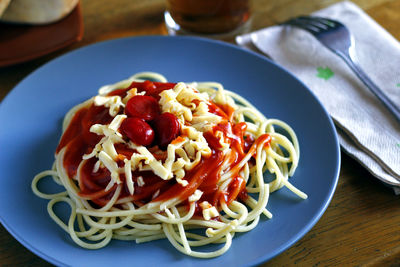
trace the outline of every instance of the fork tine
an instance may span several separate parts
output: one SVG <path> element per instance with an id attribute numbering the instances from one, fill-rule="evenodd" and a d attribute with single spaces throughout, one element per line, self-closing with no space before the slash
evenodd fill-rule
<path id="1" fill-rule="evenodd" d="M 300 16 L 283 23 L 287 24 L 301 28 L 308 31 L 314 35 L 316 36 L 331 29 L 335 29 L 340 27 L 344 27 L 344 25 L 336 21 L 316 16 Z"/>
<path id="2" fill-rule="evenodd" d="M 321 30 L 320 28 L 316 26 L 298 18 L 296 18 L 291 20 L 290 20 L 285 23 L 286 24 L 293 25 L 308 31 L 313 34 L 316 34 L 320 32 Z"/>
<path id="3" fill-rule="evenodd" d="M 325 27 L 336 27 L 342 25 L 340 22 L 326 18 L 322 17 L 314 16 L 300 16 L 299 18 L 303 20 L 305 20 L 311 23 L 319 23 L 317 24 L 322 25 Z"/>
<path id="4" fill-rule="evenodd" d="M 317 17 L 303 17 L 305 16 L 297 18 L 300 20 L 304 23 L 306 23 L 314 26 L 315 27 L 319 28 L 321 30 L 326 30 L 333 27 L 331 23 L 328 22 L 321 18 L 321 19 Z"/>

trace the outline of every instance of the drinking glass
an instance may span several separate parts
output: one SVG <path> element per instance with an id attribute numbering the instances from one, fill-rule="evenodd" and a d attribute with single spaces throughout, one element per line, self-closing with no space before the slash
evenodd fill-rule
<path id="1" fill-rule="evenodd" d="M 251 0 L 166 0 L 167 7 L 165 13 L 165 22 L 169 35 L 196 35 L 214 37 L 231 37 L 248 31 L 251 23 Z"/>

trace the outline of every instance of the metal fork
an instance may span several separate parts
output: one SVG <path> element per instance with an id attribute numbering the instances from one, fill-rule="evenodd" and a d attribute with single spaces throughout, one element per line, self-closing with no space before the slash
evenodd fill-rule
<path id="1" fill-rule="evenodd" d="M 394 104 L 372 80 L 368 76 L 361 68 L 356 57 L 354 39 L 348 28 L 341 23 L 337 21 L 325 18 L 313 16 L 301 16 L 282 23 L 284 24 L 294 26 L 305 30 L 309 32 L 326 47 L 342 58 L 358 77 L 370 90 L 393 114 L 400 123 L 400 108 Z"/>

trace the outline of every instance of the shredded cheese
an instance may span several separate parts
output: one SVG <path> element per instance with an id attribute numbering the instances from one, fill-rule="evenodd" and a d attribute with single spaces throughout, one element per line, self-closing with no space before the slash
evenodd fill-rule
<path id="1" fill-rule="evenodd" d="M 200 190 L 196 189 L 194 193 L 188 198 L 189 202 L 194 202 L 199 200 L 203 194 L 204 193 Z"/>
<path id="2" fill-rule="evenodd" d="M 137 145 L 130 141 L 126 144 L 135 151 L 129 159 L 124 158 L 124 164 L 123 168 L 118 168 L 117 160 L 122 159 L 115 149 L 115 144 L 125 142 L 122 135 L 118 130 L 123 120 L 128 117 L 125 115 L 117 114 L 133 96 L 138 95 L 136 88 L 132 88 L 127 92 L 127 96 L 122 99 L 118 96 L 109 96 L 99 95 L 93 98 L 95 105 L 103 105 L 109 108 L 109 112 L 114 118 L 109 125 L 96 124 L 90 127 L 90 131 L 103 137 L 90 154 L 84 155 L 84 159 L 95 157 L 99 159 L 100 163 L 95 166 L 96 171 L 103 166 L 109 170 L 113 180 L 108 187 L 111 188 L 114 183 L 120 183 L 119 173 L 124 173 L 126 178 L 126 183 L 131 196 L 134 192 L 134 185 L 131 172 L 138 170 L 143 171 L 151 170 L 162 179 L 166 180 L 175 179 L 175 181 L 184 187 L 189 184 L 184 178 L 186 171 L 190 170 L 196 166 L 200 161 L 202 157 L 207 157 L 211 155 L 211 150 L 203 134 L 221 121 L 221 117 L 217 115 L 210 113 L 208 108 L 210 99 L 207 93 L 201 93 L 195 88 L 184 83 L 178 83 L 174 88 L 160 92 L 159 104 L 162 112 L 169 112 L 175 115 L 178 119 L 182 135 L 171 142 L 167 147 L 167 157 L 164 162 L 157 160 L 151 152 L 146 147 Z M 229 147 L 229 144 L 224 143 L 223 135 L 218 137 L 223 148 Z M 138 185 L 143 187 L 144 183 L 143 178 L 138 181 Z"/>
<path id="3" fill-rule="evenodd" d="M 204 201 L 200 203 L 200 207 L 202 208 L 202 214 L 204 219 L 208 221 L 209 220 L 214 217 L 219 216 L 219 213 L 215 206 L 212 206 L 209 202 L 205 201 Z"/>

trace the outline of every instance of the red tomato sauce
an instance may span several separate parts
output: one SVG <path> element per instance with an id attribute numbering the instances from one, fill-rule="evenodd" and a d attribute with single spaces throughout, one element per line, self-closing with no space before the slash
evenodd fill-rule
<path id="1" fill-rule="evenodd" d="M 220 116 L 224 119 L 210 131 L 203 134 L 212 150 L 210 157 L 203 157 L 200 162 L 191 170 L 187 171 L 184 178 L 188 183 L 187 187 L 177 183 L 175 179 L 167 180 L 162 179 L 150 171 L 133 171 L 132 176 L 134 184 L 134 195 L 130 194 L 125 181 L 125 174 L 120 174 L 122 189 L 119 199 L 128 198 L 137 206 L 141 206 L 152 201 L 164 201 L 174 198 L 178 198 L 188 205 L 187 199 L 198 189 L 204 193 L 198 202 L 207 201 L 212 205 L 220 209 L 222 201 L 228 204 L 237 199 L 242 200 L 247 199 L 246 183 L 239 173 L 241 168 L 238 164 L 248 153 L 255 155 L 258 144 L 263 143 L 269 146 L 270 136 L 266 134 L 255 140 L 249 136 L 244 136 L 247 126 L 244 122 L 236 124 L 231 122 L 233 115 L 233 108 L 229 106 L 220 106 L 214 103 L 209 103 L 209 111 Z M 89 154 L 102 137 L 89 131 L 92 124 L 109 124 L 113 119 L 108 112 L 108 108 L 92 104 L 77 111 L 63 135 L 55 153 L 59 153 L 62 148 L 66 148 L 63 161 L 63 165 L 70 178 L 76 178 L 78 168 L 84 154 Z M 81 166 L 79 176 L 79 195 L 100 207 L 106 205 L 115 193 L 117 183 L 109 191 L 104 191 L 111 179 L 110 172 L 105 168 L 100 168 L 97 172 L 93 172 L 97 158 L 91 158 Z M 147 94 L 159 98 L 158 94 L 162 91 L 174 87 L 175 83 L 158 83 L 146 81 L 142 83 L 134 82 L 127 88 L 112 91 L 108 95 L 117 95 L 124 97 L 129 89 L 137 87 L 139 92 L 145 90 Z M 124 164 L 123 160 L 130 157 L 135 151 L 124 144 L 116 144 L 115 148 L 118 154 L 117 162 L 120 167 Z M 221 177 L 222 170 L 225 173 L 230 171 L 233 178 L 227 190 L 223 191 L 216 186 Z M 231 152 L 224 156 L 221 150 L 221 144 L 216 136 L 216 132 L 222 132 L 226 143 L 230 144 Z M 156 157 L 165 158 L 165 152 L 155 147 L 148 148 Z M 138 179 L 141 175 L 145 185 L 138 186 Z M 196 206 L 196 214 L 201 216 L 201 208 Z M 227 161 L 227 169 L 222 169 Z"/>

